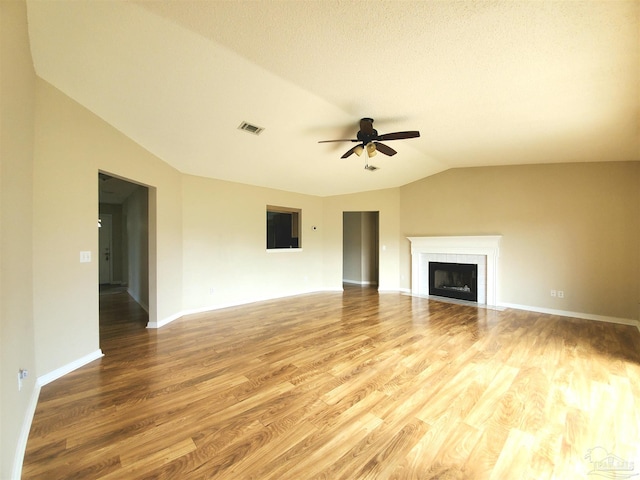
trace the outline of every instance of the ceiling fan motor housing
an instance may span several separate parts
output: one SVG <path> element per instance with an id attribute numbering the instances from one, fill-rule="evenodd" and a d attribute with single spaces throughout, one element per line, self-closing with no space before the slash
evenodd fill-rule
<path id="1" fill-rule="evenodd" d="M 369 143 L 378 138 L 378 134 L 377 130 L 373 129 L 372 128 L 372 132 L 369 134 L 359 131 L 357 134 L 357 139 L 365 144 L 365 145 Z"/>
<path id="2" fill-rule="evenodd" d="M 374 119 L 366 117 L 361 119 L 360 124 L 360 130 L 357 134 L 357 139 L 361 141 L 365 145 L 369 143 L 378 138 L 378 132 L 373 127 Z"/>

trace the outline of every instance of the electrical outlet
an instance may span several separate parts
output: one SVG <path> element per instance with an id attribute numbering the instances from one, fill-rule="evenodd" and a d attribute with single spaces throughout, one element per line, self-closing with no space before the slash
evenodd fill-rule
<path id="1" fill-rule="evenodd" d="M 557 295 L 557 291 L 555 290 L 551 290 L 550 293 L 551 297 L 556 297 Z"/>
<path id="2" fill-rule="evenodd" d="M 214 295 L 215 293 L 215 289 L 214 287 L 210 287 L 209 289 L 209 293 L 210 295 Z"/>
<path id="3" fill-rule="evenodd" d="M 558 298 L 564 298 L 564 291 L 560 290 L 556 292 L 558 293 L 557 294 Z"/>

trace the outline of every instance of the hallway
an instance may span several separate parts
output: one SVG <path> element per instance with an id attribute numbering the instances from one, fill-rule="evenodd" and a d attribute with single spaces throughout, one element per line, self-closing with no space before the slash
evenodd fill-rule
<path id="1" fill-rule="evenodd" d="M 99 299 L 100 344 L 101 348 L 104 354 L 108 354 L 111 343 L 110 341 L 113 337 L 126 336 L 131 333 L 137 332 L 141 329 L 145 329 L 148 322 L 148 314 L 127 292 L 126 287 L 115 285 L 101 285 Z"/>

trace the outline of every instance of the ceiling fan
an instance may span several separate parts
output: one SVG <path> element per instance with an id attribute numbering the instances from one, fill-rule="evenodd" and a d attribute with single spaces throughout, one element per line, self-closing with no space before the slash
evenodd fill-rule
<path id="1" fill-rule="evenodd" d="M 359 156 L 366 149 L 369 157 L 375 155 L 377 151 L 389 156 L 393 156 L 397 153 L 393 148 L 379 142 L 384 141 L 413 138 L 420 137 L 419 131 L 410 131 L 396 132 L 379 135 L 377 131 L 373 127 L 374 119 L 365 117 L 360 120 L 360 130 L 358 131 L 356 139 L 345 139 L 320 141 L 317 143 L 342 142 L 353 142 L 358 144 L 343 154 L 341 158 L 346 158 L 355 153 Z"/>

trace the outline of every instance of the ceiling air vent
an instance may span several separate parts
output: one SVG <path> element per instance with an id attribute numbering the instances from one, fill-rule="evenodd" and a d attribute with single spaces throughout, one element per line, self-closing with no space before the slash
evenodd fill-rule
<path id="1" fill-rule="evenodd" d="M 249 123 L 243 121 L 238 128 L 245 131 L 253 134 L 258 135 L 264 130 L 264 128 L 253 125 Z"/>

